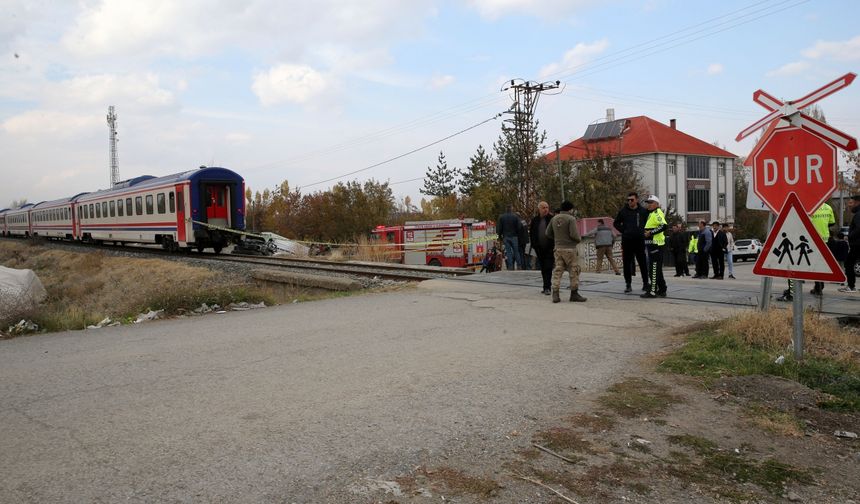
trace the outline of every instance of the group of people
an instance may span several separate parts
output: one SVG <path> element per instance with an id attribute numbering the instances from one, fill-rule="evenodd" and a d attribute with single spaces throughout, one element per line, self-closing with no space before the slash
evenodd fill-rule
<path id="1" fill-rule="evenodd" d="M 690 276 L 689 264 L 695 264 L 694 279 L 724 279 L 728 267 L 728 279 L 733 279 L 733 253 L 735 249 L 733 229 L 715 221 L 709 225 L 705 220 L 698 221 L 698 231 L 687 233 L 681 224 L 676 224 L 670 231 L 659 198 L 653 195 L 646 198 L 643 207 L 636 192 L 630 192 L 612 224 L 621 236 L 622 272 L 619 272 L 612 256 L 614 233 L 601 219 L 593 234 L 598 258 L 598 273 L 605 257 L 616 274 L 624 273 L 625 293 L 632 293 L 632 281 L 637 272 L 637 264 L 643 280 L 641 298 L 666 297 L 667 285 L 663 273 L 664 256 L 667 245 L 675 261 L 675 277 Z M 524 249 L 529 242 L 537 266 L 542 274 L 542 294 L 551 295 L 554 303 L 560 302 L 560 283 L 565 270 L 570 275 L 570 301 L 577 302 L 587 301 L 578 293 L 580 269 L 577 247 L 581 239 L 573 213 L 573 203 L 565 200 L 554 216 L 546 202 L 539 202 L 537 213 L 527 225 L 510 208 L 497 220 L 497 230 L 505 251 L 505 261 L 508 269 L 528 269 Z M 830 228 L 835 225 L 833 210 L 826 202 L 811 217 L 816 229 L 846 268 L 847 285 L 839 291 L 856 292 L 854 265 L 860 258 L 860 194 L 849 199 L 849 208 L 853 215 L 846 239 L 830 240 Z M 788 301 L 792 299 L 794 283 L 790 281 L 780 300 Z M 811 293 L 818 295 L 822 293 L 825 284 L 817 281 Z"/>

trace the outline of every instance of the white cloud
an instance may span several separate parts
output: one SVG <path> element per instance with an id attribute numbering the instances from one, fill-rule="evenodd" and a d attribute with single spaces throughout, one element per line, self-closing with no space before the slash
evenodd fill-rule
<path id="1" fill-rule="evenodd" d="M 713 63 L 709 65 L 708 66 L 706 71 L 708 75 L 716 75 L 721 73 L 724 71 L 724 67 L 722 64 L 718 63 Z"/>
<path id="2" fill-rule="evenodd" d="M 860 60 L 860 35 L 848 40 L 842 41 L 818 41 L 811 47 L 802 51 L 801 54 L 805 57 L 811 59 L 832 59 L 838 61 L 853 61 Z"/>
<path id="3" fill-rule="evenodd" d="M 579 43 L 574 47 L 566 52 L 563 57 L 561 62 L 548 64 L 540 70 L 539 74 L 542 79 L 553 75 L 559 72 L 566 72 L 579 70 L 596 56 L 605 51 L 609 44 L 605 38 L 590 44 L 584 43 Z"/>
<path id="4" fill-rule="evenodd" d="M 485 19 L 494 20 L 507 15 L 522 14 L 546 18 L 557 18 L 561 16 L 567 16 L 599 3 L 594 0 L 470 0 L 469 4 Z"/>
<path id="5" fill-rule="evenodd" d="M 455 77 L 451 75 L 437 75 L 432 78 L 430 82 L 430 86 L 434 89 L 440 89 L 448 86 L 454 83 Z"/>
<path id="6" fill-rule="evenodd" d="M 811 65 L 805 61 L 798 61 L 784 65 L 778 69 L 767 72 L 765 76 L 772 77 L 784 77 L 797 75 L 809 69 Z"/>
<path id="7" fill-rule="evenodd" d="M 82 135 L 89 134 L 97 128 L 106 129 L 102 112 L 87 115 L 75 114 L 57 111 L 40 109 L 28 111 L 14 116 L 2 122 L 2 129 L 7 133 L 14 136 L 47 138 L 55 136 L 63 138 L 69 138 Z"/>
<path id="8" fill-rule="evenodd" d="M 321 73 L 306 65 L 280 64 L 264 72 L 260 72 L 255 75 L 252 89 L 259 99 L 262 105 L 267 106 L 277 105 L 286 102 L 303 104 L 322 93 L 328 85 L 326 79 Z"/>
<path id="9" fill-rule="evenodd" d="M 84 108 L 90 110 L 98 106 L 115 105 L 121 108 L 139 111 L 151 111 L 173 108 L 177 106 L 174 94 L 160 86 L 158 76 L 152 73 L 142 74 L 118 75 L 106 74 L 81 76 L 47 85 L 42 102 L 54 108 Z"/>
<path id="10" fill-rule="evenodd" d="M 232 132 L 225 135 L 225 140 L 230 143 L 236 145 L 245 144 L 253 138 L 250 134 L 239 132 Z"/>

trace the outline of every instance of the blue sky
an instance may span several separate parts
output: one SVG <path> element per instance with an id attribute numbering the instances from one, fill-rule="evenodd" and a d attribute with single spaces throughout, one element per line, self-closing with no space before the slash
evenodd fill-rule
<path id="1" fill-rule="evenodd" d="M 736 133 L 766 113 L 750 99 L 759 87 L 778 97 L 793 99 L 860 66 L 860 3 L 853 1 L 797 0 L 722 1 L 624 0 L 475 0 L 462 2 L 373 0 L 304 2 L 255 0 L 236 2 L 195 0 L 6 2 L 0 28 L 0 208 L 19 198 L 40 201 L 105 187 L 109 181 L 107 107 L 114 104 L 118 114 L 120 172 L 124 179 L 144 174 L 163 175 L 210 164 L 233 168 L 257 191 L 287 181 L 306 192 L 328 188 L 334 182 L 314 183 L 385 161 L 493 117 L 510 106 L 510 97 L 499 89 L 510 78 L 563 81 L 563 93 L 542 97 L 536 113 L 550 141 L 570 142 L 613 107 L 617 118 L 646 115 L 664 123 L 675 117 L 679 129 L 744 156 L 752 142 L 734 143 Z M 443 150 L 451 166 L 464 167 L 480 143 L 489 150 L 499 134 L 500 120 L 494 120 L 428 149 L 340 180 L 373 179 L 392 182 L 396 197 L 419 199 L 420 181 L 398 182 L 420 178 Z M 860 133 L 860 82 L 820 102 L 830 124 L 856 136 Z"/>

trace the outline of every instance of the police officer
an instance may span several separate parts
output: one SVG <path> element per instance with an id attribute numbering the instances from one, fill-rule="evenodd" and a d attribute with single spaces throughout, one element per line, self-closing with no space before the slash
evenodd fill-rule
<path id="1" fill-rule="evenodd" d="M 657 196 L 651 195 L 645 200 L 646 208 L 649 212 L 645 225 L 644 236 L 650 259 L 649 263 L 650 289 L 639 297 L 645 298 L 666 297 L 667 288 L 663 274 L 663 255 L 665 247 L 665 231 L 668 225 L 664 214 L 660 207 L 660 201 Z"/>

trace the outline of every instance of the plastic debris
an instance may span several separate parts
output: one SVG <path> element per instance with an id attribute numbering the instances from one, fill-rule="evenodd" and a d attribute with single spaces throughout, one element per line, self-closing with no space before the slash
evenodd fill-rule
<path id="1" fill-rule="evenodd" d="M 85 328 L 90 329 L 99 329 L 103 327 L 112 327 L 121 325 L 121 322 L 117 321 L 113 321 L 111 318 L 107 317 L 101 321 L 97 324 L 93 325 L 90 325 Z"/>
<path id="2" fill-rule="evenodd" d="M 254 304 L 246 302 L 241 302 L 239 303 L 230 303 L 226 308 L 233 311 L 245 311 L 255 309 L 265 308 L 266 306 L 264 302 Z"/>
<path id="3" fill-rule="evenodd" d="M 147 321 L 156 320 L 161 318 L 164 312 L 163 310 L 155 311 L 151 310 L 147 313 L 138 315 L 137 319 L 132 323 L 136 324 Z"/>
<path id="4" fill-rule="evenodd" d="M 858 434 L 850 431 L 844 431 L 838 430 L 833 433 L 837 437 L 852 439 L 856 439 L 858 438 Z"/>
<path id="5" fill-rule="evenodd" d="M 785 359 L 786 358 L 782 355 L 781 355 L 774 361 L 776 365 L 781 365 L 784 363 Z"/>
<path id="6" fill-rule="evenodd" d="M 39 331 L 39 326 L 33 322 L 29 320 L 22 319 L 18 323 L 8 327 L 6 332 L 10 335 L 19 335 L 33 333 Z"/>

